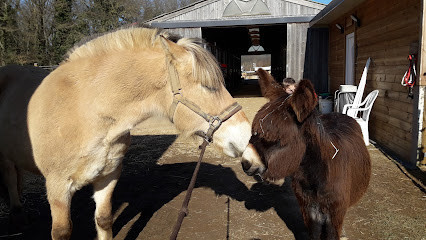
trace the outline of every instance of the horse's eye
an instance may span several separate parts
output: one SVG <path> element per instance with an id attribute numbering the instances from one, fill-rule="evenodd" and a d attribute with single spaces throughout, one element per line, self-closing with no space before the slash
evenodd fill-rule
<path id="1" fill-rule="evenodd" d="M 202 87 L 211 92 L 216 92 L 218 89 L 211 86 L 202 85 Z"/>

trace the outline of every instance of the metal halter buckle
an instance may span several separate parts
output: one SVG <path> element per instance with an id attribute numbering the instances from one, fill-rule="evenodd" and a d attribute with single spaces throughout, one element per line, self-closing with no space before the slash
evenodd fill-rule
<path id="1" fill-rule="evenodd" d="M 217 116 L 215 116 L 211 118 L 209 122 L 209 125 L 215 130 L 222 124 L 222 120 Z"/>

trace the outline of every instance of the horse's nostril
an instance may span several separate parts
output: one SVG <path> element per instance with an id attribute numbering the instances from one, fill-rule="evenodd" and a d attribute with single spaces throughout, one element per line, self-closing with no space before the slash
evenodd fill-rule
<path id="1" fill-rule="evenodd" d="M 249 170 L 251 166 L 251 163 L 250 162 L 246 160 L 242 160 L 241 165 L 242 163 L 242 167 L 245 172 Z"/>

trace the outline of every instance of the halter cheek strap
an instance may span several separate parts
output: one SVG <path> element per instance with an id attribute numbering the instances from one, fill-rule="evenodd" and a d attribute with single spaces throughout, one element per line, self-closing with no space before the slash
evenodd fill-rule
<path id="1" fill-rule="evenodd" d="M 243 108 L 239 104 L 235 102 L 225 109 L 217 116 L 212 116 L 202 111 L 198 105 L 184 97 L 181 91 L 182 89 L 180 83 L 179 77 L 175 67 L 172 61 L 173 57 L 166 42 L 167 41 L 164 36 L 160 35 L 162 45 L 165 51 L 166 59 L 165 57 L 165 62 L 170 81 L 171 86 L 173 95 L 173 101 L 171 106 L 169 110 L 169 116 L 171 116 L 171 121 L 173 122 L 177 106 L 180 103 L 187 107 L 194 112 L 206 120 L 209 124 L 209 128 L 206 133 L 197 134 L 201 136 L 207 141 L 211 143 L 213 133 L 219 128 L 222 123 Z"/>
<path id="2" fill-rule="evenodd" d="M 202 111 L 198 105 L 191 101 L 185 98 L 181 92 L 181 88 L 178 75 L 172 61 L 173 57 L 170 52 L 164 36 L 161 36 L 161 42 L 166 54 L 166 58 L 165 63 L 168 70 L 173 96 L 173 102 L 169 110 L 169 116 L 171 116 L 171 120 L 173 123 L 173 118 L 178 104 L 180 103 L 187 107 L 197 114 L 205 119 L 209 124 L 209 128 L 206 133 L 202 132 L 196 134 L 201 136 L 204 140 L 200 147 L 201 153 L 192 177 L 184 200 L 180 212 L 179 210 L 178 218 L 170 238 L 172 240 L 176 239 L 184 217 L 188 214 L 188 206 L 191 195 L 194 188 L 198 172 L 200 168 L 201 161 L 207 145 L 211 142 L 214 132 L 220 127 L 223 122 L 227 120 L 242 108 L 238 103 L 234 103 L 225 109 L 217 116 L 212 116 Z"/>

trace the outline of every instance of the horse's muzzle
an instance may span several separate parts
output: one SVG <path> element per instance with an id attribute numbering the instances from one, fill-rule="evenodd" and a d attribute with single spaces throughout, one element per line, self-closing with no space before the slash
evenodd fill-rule
<path id="1" fill-rule="evenodd" d="M 262 162 L 260 157 L 259 155 L 252 144 L 249 144 L 246 149 L 243 153 L 241 162 L 242 166 L 243 169 L 246 174 L 250 176 L 257 174 L 258 174 L 262 175 L 266 170 L 266 168 Z"/>

